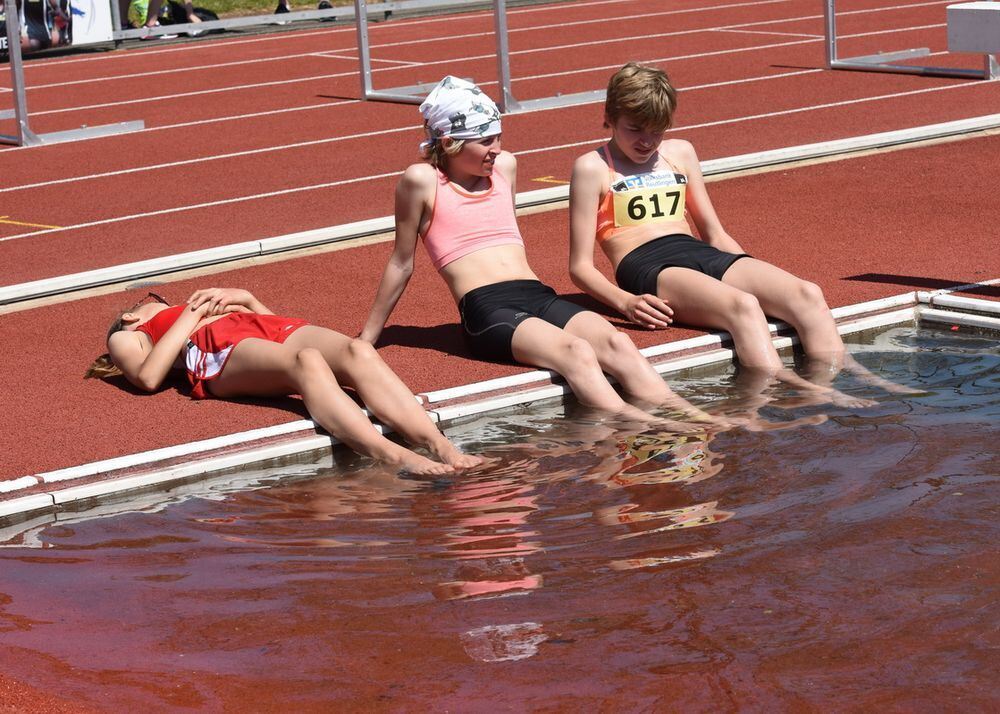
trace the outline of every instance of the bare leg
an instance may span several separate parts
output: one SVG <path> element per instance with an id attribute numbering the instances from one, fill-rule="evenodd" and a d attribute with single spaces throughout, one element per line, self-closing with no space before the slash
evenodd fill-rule
<path id="1" fill-rule="evenodd" d="M 576 314 L 566 325 L 565 331 L 587 341 L 591 346 L 603 371 L 613 376 L 627 393 L 650 404 L 667 406 L 677 409 L 692 418 L 708 421 L 715 421 L 714 417 L 691 404 L 673 392 L 664 380 L 640 352 L 629 336 L 619 331 L 600 315 L 589 311 Z"/>
<path id="2" fill-rule="evenodd" d="M 344 393 L 321 353 L 312 347 L 299 350 L 289 346 L 259 339 L 245 339 L 234 348 L 223 372 L 209 383 L 211 392 L 219 398 L 243 396 L 268 396 L 300 393 L 312 418 L 331 434 L 357 452 L 420 474 L 442 474 L 454 472 L 452 467 L 423 457 L 387 439 L 379 433 L 351 398 Z"/>
<path id="3" fill-rule="evenodd" d="M 778 318 L 790 324 L 797 332 L 805 354 L 815 357 L 821 356 L 826 359 L 837 360 L 843 355 L 845 348 L 821 289 L 813 283 L 803 280 L 769 263 L 751 258 L 744 258 L 733 264 L 723 277 L 723 282 L 756 297 L 764 313 Z"/>
<path id="4" fill-rule="evenodd" d="M 657 294 L 668 301 L 673 309 L 675 321 L 726 330 L 732 336 L 738 359 L 743 366 L 775 372 L 784 367 L 773 345 L 765 316 L 757 300 L 754 296 L 697 271 L 686 268 L 668 268 L 660 272 L 657 282 Z"/>
<path id="5" fill-rule="evenodd" d="M 658 294 L 669 301 L 674 311 L 675 321 L 724 329 L 732 336 L 735 350 L 741 364 L 748 368 L 762 370 L 793 386 L 813 394 L 818 400 L 829 401 L 845 406 L 856 407 L 870 406 L 872 401 L 851 397 L 829 387 L 816 385 L 785 368 L 771 340 L 764 307 L 755 295 L 729 283 L 731 277 L 742 285 L 738 269 L 742 262 L 777 269 L 761 261 L 745 258 L 733 264 L 721 281 L 688 268 L 667 268 L 660 273 L 658 279 Z M 843 346 L 827 308 L 825 318 L 833 328 L 833 333 L 843 352 Z M 826 342 L 814 339 L 810 345 L 816 350 L 822 344 L 833 349 L 826 334 Z M 821 324 L 824 320 L 814 315 L 816 323 Z M 799 324 L 806 326 L 808 321 L 799 320 Z M 774 314 L 784 320 L 784 314 Z"/>
<path id="6" fill-rule="evenodd" d="M 471 468 L 483 462 L 481 457 L 461 453 L 438 429 L 426 412 L 402 381 L 381 358 L 370 343 L 350 338 L 330 329 L 310 325 L 297 329 L 284 343 L 293 349 L 315 348 L 321 352 L 337 379 L 347 386 L 354 388 L 365 404 L 378 418 L 412 444 L 426 447 L 440 459 L 457 468 Z"/>
<path id="7" fill-rule="evenodd" d="M 147 12 L 147 17 L 145 25 L 147 27 L 152 27 L 158 25 L 159 12 L 162 4 L 162 0 L 149 0 Z"/>
<path id="8" fill-rule="evenodd" d="M 655 420 L 653 416 L 625 402 L 608 381 L 603 372 L 593 348 L 587 341 L 538 318 L 528 318 L 519 324 L 514 333 L 512 343 L 512 352 L 516 361 L 553 370 L 563 376 L 576 396 L 584 405 L 647 422 Z"/>

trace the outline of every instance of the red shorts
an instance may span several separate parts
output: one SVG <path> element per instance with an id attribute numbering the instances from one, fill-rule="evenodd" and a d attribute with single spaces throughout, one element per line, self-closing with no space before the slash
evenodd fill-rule
<path id="1" fill-rule="evenodd" d="M 188 338 L 185 359 L 188 377 L 192 385 L 191 398 L 202 399 L 210 397 L 205 388 L 205 383 L 221 374 L 234 347 L 241 341 L 248 338 L 258 338 L 281 344 L 298 328 L 308 324 L 305 320 L 272 315 L 238 312 L 230 314 L 199 329 Z"/>

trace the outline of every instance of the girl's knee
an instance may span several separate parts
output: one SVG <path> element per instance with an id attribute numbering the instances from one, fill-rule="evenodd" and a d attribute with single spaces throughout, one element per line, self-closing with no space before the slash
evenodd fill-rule
<path id="1" fill-rule="evenodd" d="M 599 368 L 597 356 L 593 347 L 587 340 L 580 338 L 572 337 L 566 341 L 563 347 L 565 361 L 568 368 L 586 369 Z"/>
<path id="2" fill-rule="evenodd" d="M 827 310 L 828 308 L 823 291 L 817 284 L 804 280 L 799 282 L 798 289 L 798 298 L 802 303 L 812 308 Z"/>
<path id="3" fill-rule="evenodd" d="M 315 348 L 308 347 L 297 351 L 295 355 L 295 366 L 298 371 L 308 374 L 320 372 L 328 372 L 329 369 L 322 352 Z"/>
<path id="4" fill-rule="evenodd" d="M 381 360 L 374 346 L 370 343 L 366 341 L 358 339 L 353 339 L 348 343 L 347 350 L 351 361 L 368 363 Z"/>
<path id="5" fill-rule="evenodd" d="M 730 297 L 729 312 L 733 320 L 737 322 L 750 319 L 757 319 L 763 316 L 763 311 L 757 298 L 753 294 L 737 290 Z"/>
<path id="6" fill-rule="evenodd" d="M 638 349 L 635 344 L 629 336 L 615 329 L 608 337 L 607 344 L 611 351 L 616 355 L 622 357 L 632 357 L 638 354 Z"/>

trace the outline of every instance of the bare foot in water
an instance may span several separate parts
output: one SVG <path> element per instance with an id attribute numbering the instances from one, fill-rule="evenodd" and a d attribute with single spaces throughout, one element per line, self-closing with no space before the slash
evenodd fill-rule
<path id="1" fill-rule="evenodd" d="M 427 446 L 432 453 L 447 464 L 459 470 L 466 469 L 470 469 L 485 463 L 484 457 L 462 453 L 448 438 L 442 438 Z"/>
<path id="2" fill-rule="evenodd" d="M 399 466 L 401 471 L 416 475 L 443 475 L 455 473 L 455 468 L 448 464 L 435 461 L 415 453 L 409 451 L 398 460 L 389 462 Z"/>
<path id="3" fill-rule="evenodd" d="M 778 422 L 772 422 L 759 418 L 750 420 L 746 427 L 749 431 L 758 432 L 762 432 L 777 431 L 796 428 L 804 426 L 812 426 L 822 424 L 828 420 L 828 416 L 824 414 L 817 414 L 788 421 Z"/>
<path id="4" fill-rule="evenodd" d="M 871 408 L 879 403 L 875 400 L 856 397 L 834 390 L 832 394 L 828 395 L 829 401 L 836 406 L 851 408 Z"/>

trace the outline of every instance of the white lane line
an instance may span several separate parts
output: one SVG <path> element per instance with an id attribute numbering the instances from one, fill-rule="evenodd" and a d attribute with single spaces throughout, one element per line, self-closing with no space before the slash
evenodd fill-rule
<path id="1" fill-rule="evenodd" d="M 359 58 L 355 55 L 346 55 L 337 54 L 338 51 L 327 51 L 323 52 L 310 53 L 308 56 L 328 58 L 343 60 L 349 60 L 352 62 L 357 62 Z M 370 61 L 374 63 L 383 63 L 408 66 L 421 66 L 422 63 L 399 60 L 383 59 L 370 57 Z"/>
<path id="2" fill-rule="evenodd" d="M 155 55 L 197 51 L 239 45 L 269 42 L 297 41 L 304 37 L 324 35 L 355 34 L 353 23 L 350 27 L 341 27 L 283 32 L 279 34 L 249 38 L 220 38 L 193 43 L 153 49 L 130 48 L 126 51 L 118 51 L 104 55 L 47 61 L 40 58 L 25 64 L 25 70 L 33 68 L 45 68 L 55 66 L 122 59 L 127 60 Z M 407 27 L 424 24 L 443 23 L 464 19 L 474 19 L 480 16 L 492 16 L 492 12 L 481 11 L 452 15 L 436 18 L 401 20 L 391 25 L 373 24 L 369 26 L 372 33 L 383 29 Z M 508 10 L 508 16 L 518 11 Z"/>
<path id="3" fill-rule="evenodd" d="M 57 228 L 23 233 L 0 238 L 0 243 L 35 236 L 45 235 L 145 218 L 262 199 L 387 178 L 402 175 L 402 170 L 385 173 L 244 196 L 106 219 Z M 966 83 L 920 89 L 828 103 L 689 125 L 677 126 L 675 132 L 758 120 L 772 117 L 783 116 L 934 92 L 981 87 L 987 83 Z M 606 135 L 588 140 L 513 152 L 517 156 L 521 156 L 597 144 L 606 140 Z"/>
<path id="4" fill-rule="evenodd" d="M 352 46 L 324 51 L 289 54 L 278 57 L 268 57 L 200 65 L 182 69 L 149 70 L 140 72 L 35 85 L 26 87 L 26 91 L 32 91 L 78 85 L 134 79 L 175 73 L 181 71 L 187 72 L 299 59 L 319 54 L 346 53 L 357 53 L 357 46 Z M 618 42 L 628 42 L 651 38 L 662 38 L 709 32 L 735 31 L 741 28 L 818 19 L 823 15 L 791 17 L 662 33 L 613 38 L 577 44 L 513 51 L 511 55 L 525 54 Z M 457 35 L 449 35 L 371 45 L 372 49 L 422 45 L 434 42 L 453 42 L 459 39 L 493 36 L 493 31 Z M 945 4 L 954 0 L 930 0 L 926 2 L 890 6 L 838 13 L 838 15 L 863 14 Z M 618 20 L 632 20 L 664 15 L 670 15 L 734 7 L 744 7 L 743 3 L 705 8 L 647 13 L 620 18 Z M 569 26 L 599 23 L 605 25 L 607 18 L 595 20 L 586 20 L 510 30 L 509 33 L 561 29 Z M 467 57 L 446 60 L 452 63 L 483 57 Z M 398 61 L 405 66 L 425 66 L 430 63 L 407 63 Z M 785 0 L 763 0 L 760 4 L 789 1 Z M 800 36 L 823 37 L 819 35 L 800 33 Z M 376 60 L 372 61 L 390 62 L 393 60 Z M 775 32 L 770 34 L 787 34 Z"/>
<path id="5" fill-rule="evenodd" d="M 771 35 L 794 37 L 805 37 L 822 39 L 825 36 L 811 33 L 794 33 L 774 32 L 749 30 L 731 29 L 722 29 L 716 31 L 718 32 L 740 34 Z"/>
<path id="6" fill-rule="evenodd" d="M 22 238 L 116 223 L 150 217 L 238 203 L 327 188 L 348 184 L 382 179 L 401 175 L 402 171 L 392 172 L 312 185 L 255 194 L 220 200 L 111 218 L 88 222 L 60 228 L 8 236 L 0 237 L 0 243 Z"/>
<path id="7" fill-rule="evenodd" d="M 758 114 L 713 121 L 677 127 L 674 131 L 698 129 L 774 117 L 783 116 L 845 106 L 927 93 L 975 87 L 981 85 L 966 83 L 920 89 L 841 101 Z M 587 141 L 576 142 L 516 152 L 517 156 L 598 144 L 607 140 L 606 136 L 601 138 Z"/>
<path id="8" fill-rule="evenodd" d="M 276 35 L 248 38 L 229 38 L 221 37 L 196 43 L 152 49 L 131 48 L 127 51 L 119 51 L 98 56 L 79 57 L 49 61 L 42 58 L 26 63 L 25 70 L 89 62 L 141 58 L 154 55 L 188 52 L 215 48 L 221 45 L 230 46 L 268 42 L 297 41 L 304 37 L 323 35 L 353 34 L 355 30 L 353 24 L 348 27 L 339 27 L 316 30 L 287 31 Z M 438 17 L 405 19 L 383 24 L 370 24 L 370 33 L 380 32 L 426 24 L 444 24 L 483 17 L 493 18 L 492 11 L 475 11 Z M 677 12 L 708 12 L 719 9 L 732 9 L 777 3 L 794 2 L 798 0 L 759 0 L 755 1 L 686 9 Z M 539 7 L 508 9 L 507 16 L 546 12 L 563 12 L 566 4 L 561 3 Z M 593 2 L 573 2 L 573 8 L 631 3 L 637 0 L 597 0 Z M 515 32 L 531 28 L 516 28 Z"/>
<path id="9" fill-rule="evenodd" d="M 171 68 L 160 70 L 148 70 L 132 73 L 34 85 L 25 88 L 29 91 L 57 88 L 76 85 L 142 78 L 161 75 L 173 74 L 179 71 L 188 72 L 220 69 L 230 67 L 299 59 L 319 55 L 332 56 L 333 53 L 356 53 L 351 59 L 357 60 L 357 46 L 350 46 L 317 52 L 307 52 L 208 64 L 204 64 L 182 69 Z M 438 41 L 452 42 L 456 40 L 492 36 L 494 31 L 454 35 L 448 35 L 370 45 L 372 50 L 426 44 Z M 574 24 L 607 23 L 607 18 L 598 19 L 510 30 L 510 33 L 541 29 L 559 28 Z M 706 10 L 716 8 L 699 8 L 691 10 L 673 11 L 618 18 L 620 20 Z M 784 2 L 790 0 L 763 0 L 768 3 L 777 1 Z M 422 63 L 409 63 L 417 67 Z"/>
<path id="10" fill-rule="evenodd" d="M 0 193 L 5 193 L 89 180 L 106 178 L 208 162 L 229 159 L 334 143 L 344 141 L 367 138 L 378 135 L 421 130 L 420 124 L 410 126 L 385 129 L 366 132 L 254 149 L 157 164 L 47 181 L 4 188 L 0 188 Z"/>
<path id="11" fill-rule="evenodd" d="M 138 104 L 249 89 L 340 78 L 357 75 L 356 69 L 344 72 L 249 84 L 125 100 L 33 112 L 33 116 L 47 115 Z M 660 62 L 672 59 L 688 59 L 787 46 L 818 41 L 823 38 L 811 38 L 793 42 L 722 50 L 648 61 Z M 934 24 L 859 33 L 839 36 L 843 39 L 938 28 L 945 24 Z M 420 67 L 495 58 L 494 53 L 420 63 Z M 591 68 L 538 75 L 534 75 L 531 79 L 548 78 L 595 71 Z M 683 35 L 714 30 L 739 28 L 744 25 L 736 25 L 725 28 L 713 28 L 663 33 L 662 37 Z M 575 48 L 582 45 L 566 45 L 559 47 L 551 47 L 511 52 L 511 55 L 550 51 L 554 49 Z M 395 71 L 411 67 L 384 67 L 374 69 L 373 72 Z M 605 41 L 581 43 L 585 45 L 605 44 Z M 481 82 L 480 85 L 489 85 L 497 82 Z M 651 35 L 645 37 L 659 37 L 662 35 Z M 617 64 L 601 68 L 617 67 Z M 612 41 L 616 42 L 635 37 Z M 521 81 L 529 78 L 517 78 Z M 762 24 L 756 22 L 749 25 Z"/>
<path id="12" fill-rule="evenodd" d="M 228 92 L 276 86 L 337 78 L 348 76 L 356 76 L 359 72 L 354 71 L 320 75 L 284 80 L 280 80 L 220 88 L 201 90 L 149 97 L 58 109 L 31 112 L 32 117 L 47 115 L 138 104 Z M 391 67 L 389 68 L 380 68 L 373 71 L 386 71 L 400 68 Z M 351 104 L 360 100 L 350 100 Z"/>
<path id="13" fill-rule="evenodd" d="M 226 159 L 327 144 L 356 139 L 363 139 L 382 134 L 418 131 L 422 128 L 420 123 L 408 126 L 383 129 L 366 132 L 273 146 L 183 160 L 64 178 L 1 188 L 0 193 L 4 193 L 105 178 Z M 678 88 L 683 93 L 704 89 L 777 79 L 826 71 L 819 69 L 808 69 L 711 83 Z"/>

